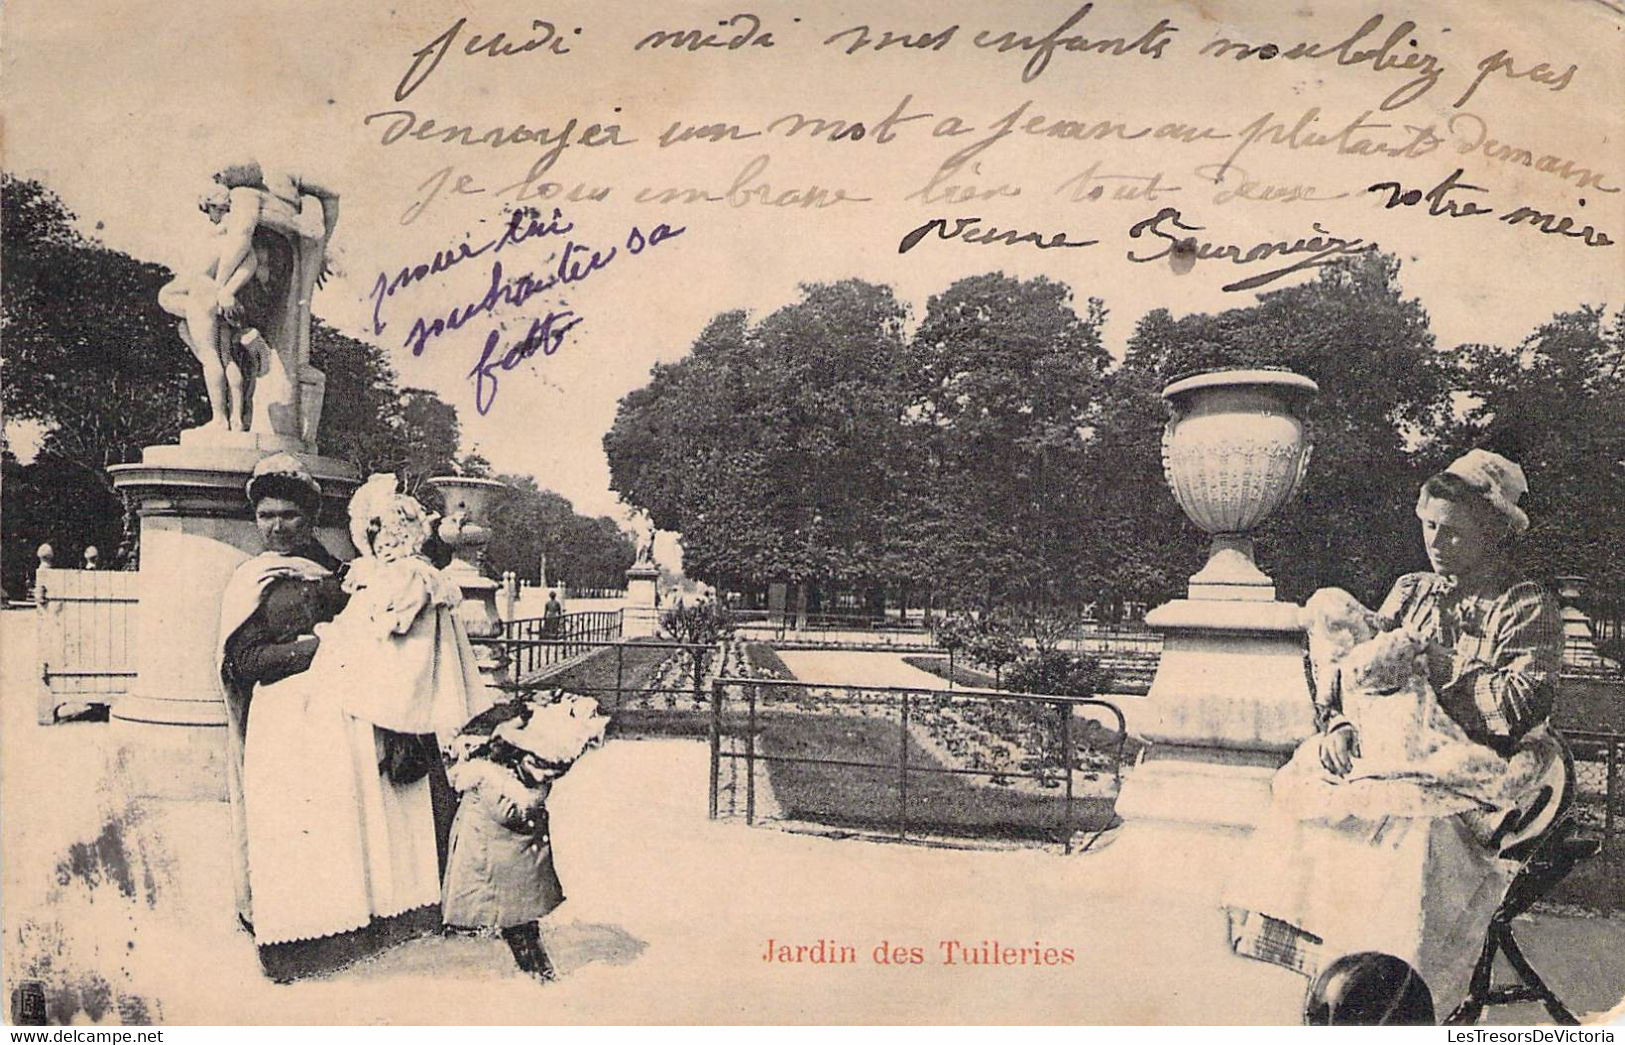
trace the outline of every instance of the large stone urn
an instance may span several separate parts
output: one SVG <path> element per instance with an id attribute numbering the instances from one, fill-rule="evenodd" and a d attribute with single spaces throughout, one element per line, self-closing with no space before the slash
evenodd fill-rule
<path id="1" fill-rule="evenodd" d="M 494 638 L 503 635 L 503 624 L 496 603 L 497 582 L 483 574 L 484 554 L 490 539 L 489 520 L 492 507 L 508 488 L 496 480 L 454 476 L 439 476 L 425 480 L 443 496 L 444 512 L 438 530 L 439 537 L 452 549 L 454 557 L 445 572 L 458 583 L 464 597 L 457 613 L 471 638 Z M 480 644 L 476 649 L 481 672 L 488 682 L 496 683 L 505 680 L 508 660 L 497 648 Z"/>
<path id="2" fill-rule="evenodd" d="M 1208 563 L 1190 580 L 1190 598 L 1271 601 L 1275 595 L 1273 584 L 1255 565 L 1251 532 L 1297 491 L 1312 451 L 1299 411 L 1300 401 L 1319 390 L 1312 380 L 1286 371 L 1236 370 L 1201 374 L 1170 384 L 1163 392 L 1172 413 L 1163 437 L 1164 474 L 1180 506 L 1196 525 L 1213 536 Z"/>
<path id="3" fill-rule="evenodd" d="M 1212 535 L 1209 561 L 1190 580 L 1188 597 L 1159 606 L 1146 617 L 1147 625 L 1163 634 L 1163 652 L 1148 698 L 1152 711 L 1145 759 L 1130 773 L 1116 807 L 1125 820 L 1236 830 L 1250 830 L 1268 806 L 1270 776 L 1313 729 L 1312 704 L 1303 669 L 1299 607 L 1276 600 L 1274 585 L 1254 562 L 1251 532 L 1295 493 L 1312 452 L 1303 417 L 1304 404 L 1319 389 L 1309 378 L 1281 370 L 1230 370 L 1202 374 L 1173 383 L 1163 391 L 1171 413 L 1163 443 L 1165 474 L 1177 501 L 1195 524 Z"/>

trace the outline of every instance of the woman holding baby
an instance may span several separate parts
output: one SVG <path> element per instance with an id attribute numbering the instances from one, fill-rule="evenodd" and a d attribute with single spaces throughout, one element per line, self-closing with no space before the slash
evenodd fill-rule
<path id="1" fill-rule="evenodd" d="M 239 876 L 239 918 L 255 939 L 263 967 L 275 979 L 289 979 L 330 969 L 440 924 L 442 844 L 452 802 L 439 749 L 491 702 L 455 611 L 461 592 L 422 555 L 433 519 L 414 499 L 396 492 L 395 476 L 372 476 L 350 500 L 350 534 L 359 554 L 344 570 L 310 538 L 321 490 L 296 458 L 281 453 L 258 464 L 248 490 L 268 551 L 241 564 L 223 595 L 220 662 L 232 712 L 232 793 Z"/>
<path id="2" fill-rule="evenodd" d="M 1337 590 L 1320 591 L 1305 607 L 1319 729 L 1275 778 L 1273 809 L 1251 839 L 1246 868 L 1226 897 L 1235 952 L 1316 976 L 1342 956 L 1371 951 L 1401 958 L 1420 974 L 1437 1015 L 1448 1014 L 1464 996 L 1489 923 L 1519 865 L 1508 852 L 1547 825 L 1562 785 L 1563 747 L 1549 725 L 1563 650 L 1559 606 L 1543 586 L 1520 576 L 1507 561 L 1506 542 L 1529 527 L 1518 501 L 1528 489 L 1521 467 L 1500 454 L 1480 449 L 1467 453 L 1423 485 L 1415 509 L 1431 570 L 1402 576 L 1374 614 Z"/>

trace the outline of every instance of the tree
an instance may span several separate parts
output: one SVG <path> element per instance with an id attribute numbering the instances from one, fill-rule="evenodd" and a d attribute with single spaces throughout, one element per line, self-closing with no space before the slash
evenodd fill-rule
<path id="1" fill-rule="evenodd" d="M 1625 563 L 1618 550 L 1625 545 L 1625 308 L 1608 315 L 1606 308 L 1589 306 L 1558 314 L 1530 334 L 1513 350 L 1478 343 L 1461 346 L 1456 353 L 1460 389 L 1471 405 L 1428 461 L 1435 469 L 1445 466 L 1453 455 L 1473 445 L 1487 445 L 1521 462 L 1531 490 L 1522 503 L 1532 521 L 1529 533 L 1514 545 L 1524 567 L 1537 577 L 1573 573 L 1586 575 L 1593 591 L 1625 591 Z"/>
<path id="2" fill-rule="evenodd" d="M 423 497 L 423 480 L 439 474 L 473 474 L 488 467 L 482 458 L 459 458 L 461 431 L 456 409 L 430 390 L 400 387 L 383 348 L 349 337 L 316 320 L 312 326 L 312 361 L 326 376 L 327 385 L 317 442 L 324 453 L 351 461 L 365 474 L 390 471 L 398 476 L 407 492 Z"/>
<path id="3" fill-rule="evenodd" d="M 916 549 L 929 544 L 933 575 L 955 588 L 960 600 L 988 607 L 1001 600 L 1048 605 L 1076 593 L 1084 490 L 1079 480 L 1084 438 L 1094 416 L 1108 358 L 1100 338 L 1105 304 L 1092 298 L 1082 318 L 1072 309 L 1070 288 L 1041 277 L 1025 281 L 992 273 L 961 280 L 932 298 L 908 349 L 908 416 L 914 441 L 906 513 L 916 535 Z"/>
<path id="4" fill-rule="evenodd" d="M 649 385 L 623 398 L 615 424 L 604 440 L 614 488 L 628 502 L 647 511 L 657 527 L 682 532 L 685 568 L 691 576 L 741 579 L 750 583 L 831 581 L 850 586 L 885 580 L 889 571 L 888 543 L 898 536 L 889 471 L 901 434 L 897 374 L 901 358 L 904 312 L 888 288 L 851 281 L 802 287 L 802 298 L 752 326 L 742 312 L 722 313 L 711 322 L 682 362 L 653 369 Z"/>
<path id="5" fill-rule="evenodd" d="M 52 476 L 46 485 L 82 490 L 90 503 L 66 498 L 65 511 L 38 518 L 48 532 L 24 534 L 9 524 L 7 530 L 32 543 L 48 539 L 76 546 L 98 542 L 115 566 L 134 541 L 106 538 L 105 514 L 125 515 L 118 532 L 133 538 L 133 517 L 124 512 L 105 467 L 138 459 L 143 446 L 176 441 L 180 429 L 204 421 L 208 411 L 199 369 L 155 300 L 170 271 L 108 248 L 77 230 L 76 218 L 54 193 L 36 181 L 0 174 L 0 248 L 6 260 L 6 291 L 0 302 L 0 334 L 5 344 L 0 399 L 7 421 L 35 421 L 46 431 L 34 469 L 72 470 L 76 477 Z"/>
<path id="6" fill-rule="evenodd" d="M 1104 609 L 1107 619 L 1117 619 L 1125 601 L 1162 602 L 1181 594 L 1186 578 L 1198 569 L 1206 553 L 1206 543 L 1186 519 L 1164 479 L 1161 457 L 1161 439 L 1168 415 L 1160 394 L 1161 378 L 1132 364 L 1132 346 L 1130 364 L 1117 368 L 1105 378 L 1097 423 L 1085 448 L 1080 472 L 1088 486 L 1087 508 L 1082 521 L 1082 590 Z M 1165 311 L 1157 310 L 1142 319 L 1131 346 L 1154 334 L 1163 321 L 1172 322 Z"/>
<path id="7" fill-rule="evenodd" d="M 588 518 L 576 513 L 570 501 L 554 492 L 540 488 L 532 476 L 503 475 L 496 477 L 510 489 L 494 509 L 487 558 L 488 566 L 498 574 L 512 570 L 517 576 L 540 584 L 563 583 L 576 587 L 620 587 L 636 556 L 633 541 L 610 517 Z M 549 577 L 539 576 L 542 555 L 546 554 Z"/>

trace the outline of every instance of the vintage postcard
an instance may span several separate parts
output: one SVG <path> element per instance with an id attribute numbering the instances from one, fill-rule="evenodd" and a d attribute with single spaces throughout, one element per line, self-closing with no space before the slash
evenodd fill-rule
<path id="1" fill-rule="evenodd" d="M 1059 0 L 730 4 L 14 0 L 4 9 L 3 472 L 0 980 L 13 1024 L 1592 1024 L 1617 1020 L 1625 982 L 1625 10 L 1610 0 L 1325 2 Z"/>

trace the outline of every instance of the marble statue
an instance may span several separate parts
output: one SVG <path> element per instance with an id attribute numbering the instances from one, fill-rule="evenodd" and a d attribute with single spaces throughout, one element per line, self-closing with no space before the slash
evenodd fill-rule
<path id="1" fill-rule="evenodd" d="M 208 387 L 212 417 L 205 429 L 255 432 L 264 443 L 314 451 L 325 386 L 324 375 L 310 365 L 310 302 L 314 290 L 325 280 L 327 249 L 338 218 L 338 195 L 299 173 L 262 167 L 248 160 L 223 167 L 213 175 L 217 187 L 199 206 L 217 227 L 209 261 L 198 274 L 181 276 L 160 290 L 160 305 L 180 319 L 180 335 L 199 360 Z"/>
<path id="2" fill-rule="evenodd" d="M 641 544 L 639 548 L 636 562 L 636 566 L 653 566 L 655 553 L 655 528 L 651 525 L 648 530 L 646 538 Z"/>

